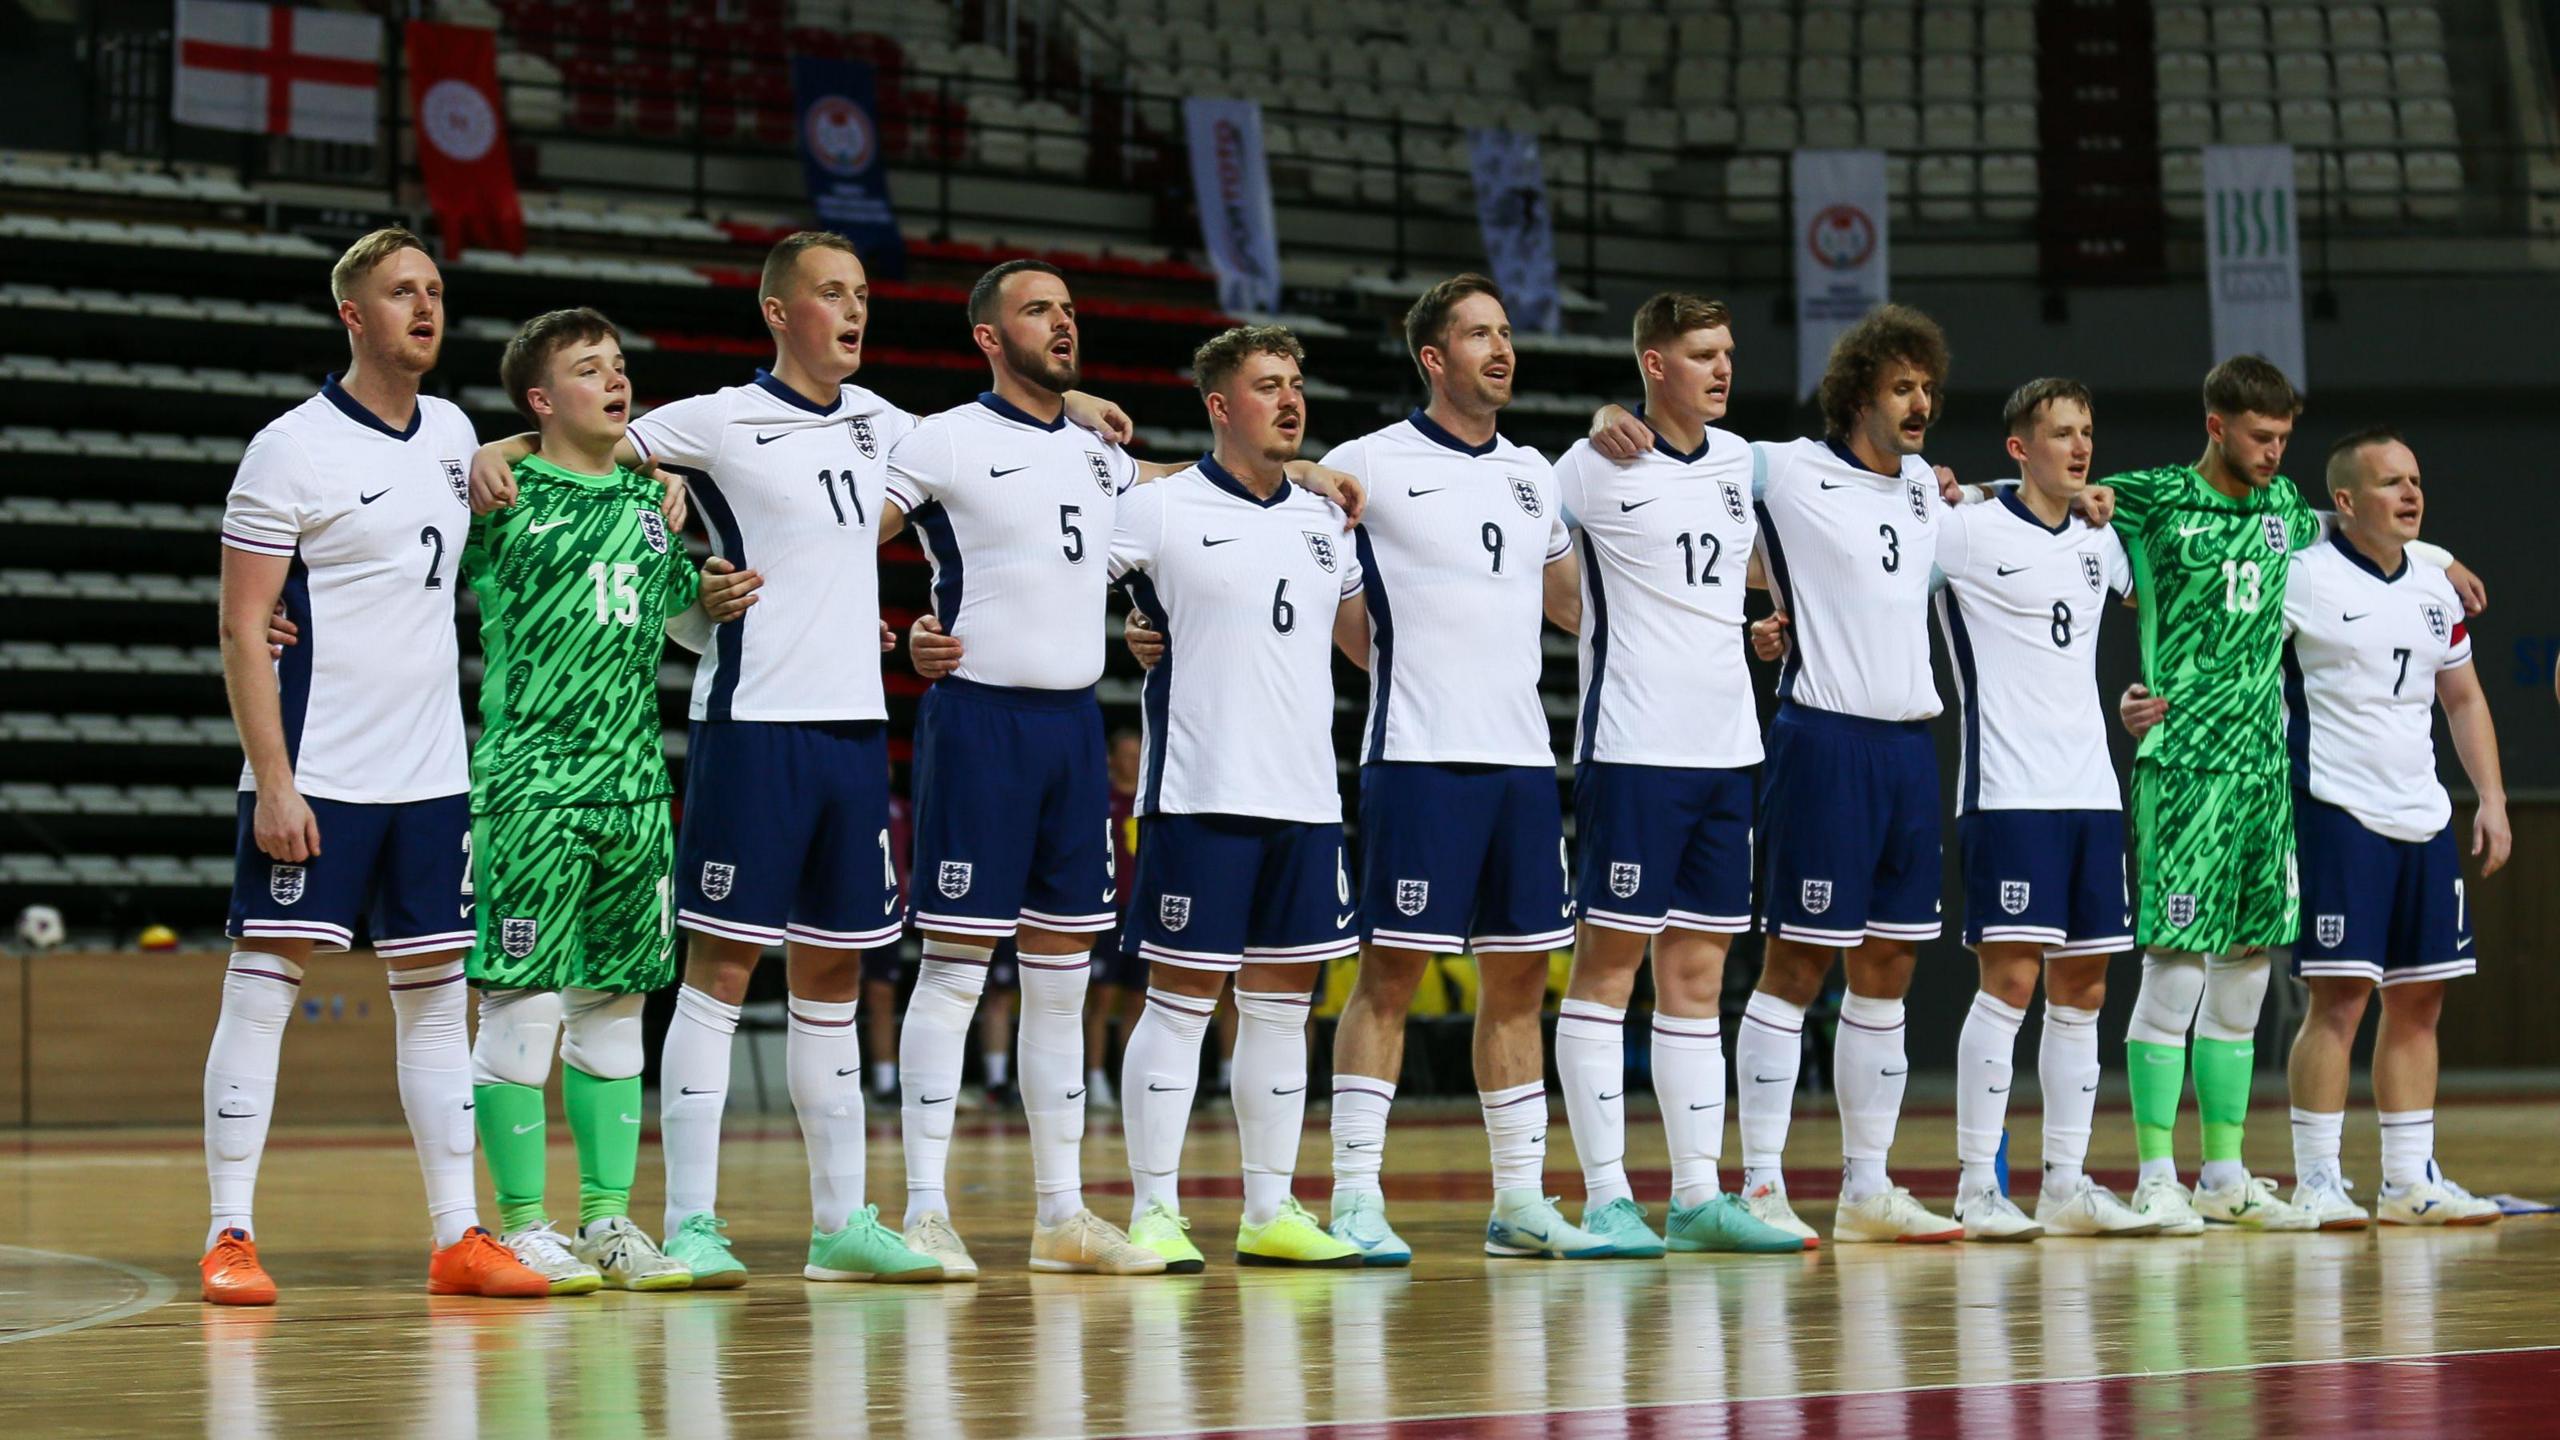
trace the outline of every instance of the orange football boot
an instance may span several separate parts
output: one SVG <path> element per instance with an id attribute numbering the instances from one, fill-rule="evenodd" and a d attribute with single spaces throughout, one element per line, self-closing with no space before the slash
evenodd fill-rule
<path id="1" fill-rule="evenodd" d="M 223 1230 L 200 1263 L 202 1298 L 209 1303 L 240 1306 L 267 1306 L 276 1303 L 278 1289 L 259 1261 L 254 1241 L 246 1231 L 235 1227 Z"/>
<path id="2" fill-rule="evenodd" d="M 551 1288 L 547 1279 L 519 1262 L 511 1251 L 484 1227 L 473 1226 L 454 1244 L 435 1250 L 431 1257 L 428 1287 L 430 1295 L 468 1295 L 492 1298 L 521 1298 L 548 1297 Z"/>

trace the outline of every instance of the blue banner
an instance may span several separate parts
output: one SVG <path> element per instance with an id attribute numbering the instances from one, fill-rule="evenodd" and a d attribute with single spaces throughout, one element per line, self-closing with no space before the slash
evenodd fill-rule
<path id="1" fill-rule="evenodd" d="M 1183 101 L 1190 162 L 1205 249 L 1217 277 L 1220 306 L 1232 313 L 1267 313 L 1278 309 L 1281 279 L 1274 218 L 1258 102 L 1194 96 Z"/>
<path id="2" fill-rule="evenodd" d="M 792 60 L 798 142 L 810 204 L 821 226 L 852 239 L 871 277 L 895 279 L 904 277 L 906 254 L 887 186 L 887 169 L 876 114 L 874 69 L 868 63 L 803 57 Z"/>
<path id="3" fill-rule="evenodd" d="M 1480 128 L 1469 131 L 1471 158 L 1481 230 L 1490 268 L 1505 297 L 1505 308 L 1515 328 L 1553 332 L 1561 330 L 1561 311 L 1556 256 L 1540 151 L 1535 135 L 1505 130 Z"/>

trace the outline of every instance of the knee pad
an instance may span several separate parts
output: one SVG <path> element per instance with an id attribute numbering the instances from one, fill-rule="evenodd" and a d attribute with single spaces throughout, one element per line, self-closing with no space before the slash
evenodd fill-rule
<path id="1" fill-rule="evenodd" d="M 2201 1037 L 2235 1043 L 2248 1042 L 2254 1038 L 2272 970 L 2271 957 L 2263 950 L 2241 958 L 2217 959 L 2206 965 L 2202 1005 L 2196 1021 L 2196 1033 Z"/>
<path id="2" fill-rule="evenodd" d="M 2143 970 L 2126 1036 L 2131 1041 L 2183 1048 L 2205 990 L 2206 968 L 2201 957 L 2193 954 L 2150 952 L 2143 957 Z"/>
<path id="3" fill-rule="evenodd" d="M 474 1083 L 486 1084 L 506 1083 L 541 1088 L 547 1082 L 552 1056 L 562 1029 L 563 1001 L 558 991 L 486 990 L 481 997 L 479 1031 L 472 1050 Z"/>
<path id="4" fill-rule="evenodd" d="M 561 1051 L 563 1061 L 598 1079 L 619 1080 L 640 1076 L 645 1063 L 642 1029 L 643 996 L 574 990 L 565 993 Z"/>

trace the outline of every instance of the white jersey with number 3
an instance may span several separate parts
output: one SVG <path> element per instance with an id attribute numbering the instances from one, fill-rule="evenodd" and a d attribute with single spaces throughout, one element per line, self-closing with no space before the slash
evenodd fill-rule
<path id="1" fill-rule="evenodd" d="M 1833 441 L 1806 439 L 1754 446 L 1763 466 L 1759 515 L 1771 582 L 1790 620 L 1792 644 L 1780 671 L 1780 699 L 1839 714 L 1891 721 L 1925 720 L 1939 713 L 1928 642 L 1928 594 L 1944 507 L 1930 466 L 1917 456 L 1902 457 L 1898 475 L 1878 475 Z"/>
<path id="2" fill-rule="evenodd" d="M 2287 710 L 2296 779 L 2314 798 L 2346 810 L 2370 831 L 2409 843 L 2430 839 L 2449 823 L 2451 800 L 2438 777 L 2432 733 L 2437 673 L 2472 663 L 2472 648 L 2461 602 L 2442 568 L 2409 555 L 2389 577 L 2340 534 L 2328 541 L 2293 553 L 2284 609 Z"/>

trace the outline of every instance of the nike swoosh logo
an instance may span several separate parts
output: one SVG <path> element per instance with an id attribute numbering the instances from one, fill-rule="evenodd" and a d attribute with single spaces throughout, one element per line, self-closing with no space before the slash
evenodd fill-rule
<path id="1" fill-rule="evenodd" d="M 641 1118 L 635 1115 L 626 1113 L 621 1116 L 622 1122 L 636 1127 L 642 1123 Z"/>
<path id="2" fill-rule="evenodd" d="M 946 1103 L 952 1100 L 955 1096 L 947 1095 L 942 1097 L 921 1097 L 919 1103 L 923 1105 Z"/>
<path id="3" fill-rule="evenodd" d="M 1414 489 L 1409 487 L 1407 493 L 1410 498 L 1417 498 L 1438 493 L 1448 487 L 1434 487 L 1430 489 Z"/>
<path id="4" fill-rule="evenodd" d="M 1844 482 L 1837 483 L 1825 481 L 1819 483 L 1819 489 L 1827 491 L 1850 487 Z"/>
<path id="5" fill-rule="evenodd" d="M 991 466 L 989 472 L 991 478 L 1002 478 L 1030 467 L 1024 466 L 1018 466 L 1005 469 L 998 469 Z"/>
<path id="6" fill-rule="evenodd" d="M 1344 1142 L 1344 1148 L 1350 1150 L 1377 1149 L 1377 1145 L 1366 1142 Z"/>
<path id="7" fill-rule="evenodd" d="M 1085 1096 L 1087 1092 L 1085 1087 L 1078 1087 L 1078 1088 L 1066 1094 L 1065 1098 L 1072 1100 L 1078 1098 Z"/>
<path id="8" fill-rule="evenodd" d="M 1994 568 L 1998 577 L 2006 577 L 2020 573 L 2030 567 L 2011 567 L 1999 566 Z"/>
<path id="9" fill-rule="evenodd" d="M 839 1068 L 835 1070 L 835 1075 L 840 1078 L 855 1075 L 858 1071 L 859 1067 L 854 1067 L 850 1068 Z"/>
<path id="10" fill-rule="evenodd" d="M 2012 1086 L 2003 1086 L 1989 1089 L 1987 1093 L 1994 1094 L 2008 1094 Z"/>
<path id="11" fill-rule="evenodd" d="M 1760 1076 L 1755 1074 L 1753 1078 L 1754 1083 L 1766 1084 L 1771 1083 L 1784 1083 L 1787 1077 L 1776 1077 Z"/>
<path id="12" fill-rule="evenodd" d="M 255 1110 L 243 1112 L 232 1112 L 226 1109 L 217 1109 L 217 1118 L 232 1119 L 255 1118 L 257 1114 Z"/>
<path id="13" fill-rule="evenodd" d="M 1352 926 L 1357 917 L 1357 912 L 1343 914 L 1338 916 L 1335 923 L 1337 929 L 1346 929 Z"/>
<path id="14" fill-rule="evenodd" d="M 2414 1213 L 2423 1214 L 2430 1211 L 2440 1203 L 2434 1200 L 2430 1200 L 2417 1207 Z"/>
<path id="15" fill-rule="evenodd" d="M 1692 1111 L 1700 1111 L 1709 1109 L 1714 1107 L 1703 1104 L 1692 1103 L 1687 1107 Z"/>
<path id="16" fill-rule="evenodd" d="M 782 432 L 784 433 L 770 436 L 759 434 L 755 437 L 755 442 L 760 446 L 772 443 L 787 436 L 793 432 Z"/>
<path id="17" fill-rule="evenodd" d="M 462 1107 L 467 1112 L 475 1108 L 477 1102 L 471 1101 L 466 1101 Z"/>
<path id="18" fill-rule="evenodd" d="M 1271 1093 L 1276 1096 L 1283 1096 L 1302 1092 L 1308 1087 L 1303 1083 L 1299 1086 L 1286 1089 L 1278 1087 L 1273 1087 Z"/>
<path id="19" fill-rule="evenodd" d="M 1150 1082 L 1147 1087 L 1149 1093 L 1177 1093 L 1194 1088 L 1187 1086 L 1163 1086 Z M 1079 1090 L 1078 1094 L 1084 1093 Z"/>
<path id="20" fill-rule="evenodd" d="M 1654 503 L 1660 496 L 1642 501 L 1632 502 L 1620 501 L 1621 513 L 1628 513 Z"/>
<path id="21" fill-rule="evenodd" d="M 387 487 L 385 490 L 368 495 L 360 495 L 360 504 L 369 505 L 390 492 Z"/>
<path id="22" fill-rule="evenodd" d="M 2208 525 L 2200 526 L 2193 526 L 2181 525 L 2177 532 L 2180 538 L 2188 538 L 2208 532 L 2212 527 Z"/>
<path id="23" fill-rule="evenodd" d="M 2083 1093 L 2090 1093 L 2099 1088 L 2096 1082 L 2080 1087 Z"/>
<path id="24" fill-rule="evenodd" d="M 557 528 L 573 523 L 573 519 L 560 519 L 530 524 L 526 527 L 528 535 L 538 535 Z"/>
<path id="25" fill-rule="evenodd" d="M 1879 1072 L 1882 1077 L 1889 1078 L 1906 1075 L 1909 1068 L 1907 1065 L 1901 1069 L 1883 1070 Z"/>
<path id="26" fill-rule="evenodd" d="M 2372 612 L 2365 612 L 2358 614 L 2342 614 L 2342 622 L 2352 623 L 2365 617 Z"/>
<path id="27" fill-rule="evenodd" d="M 687 1096 L 714 1094 L 721 1093 L 716 1089 L 698 1089 L 690 1087 L 680 1087 L 680 1095 Z"/>
<path id="28" fill-rule="evenodd" d="M 1548 1241 L 1550 1237 L 1548 1233 L 1542 1230 L 1534 1230 L 1524 1226 L 1510 1227 L 1517 1235 L 1543 1243 Z"/>
<path id="29" fill-rule="evenodd" d="M 543 1122 L 537 1121 L 513 1126 L 513 1134 L 523 1135 L 541 1127 Z"/>
<path id="30" fill-rule="evenodd" d="M 1221 539 L 1211 539 L 1207 537 L 1203 537 L 1201 542 L 1204 548 L 1214 548 L 1225 544 L 1234 543 L 1238 537 L 1229 537 Z"/>
<path id="31" fill-rule="evenodd" d="M 1596 1098 L 1603 1103 L 1621 1098 L 1624 1093 L 1623 1088 L 1621 1091 L 1601 1095 Z"/>

